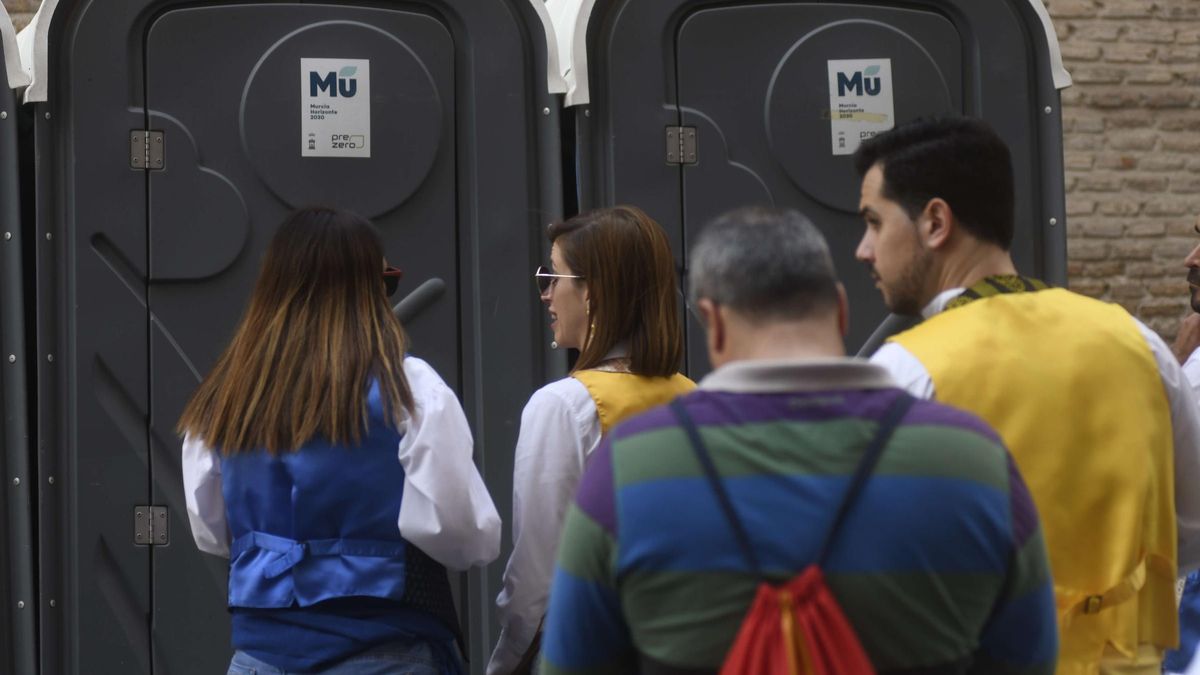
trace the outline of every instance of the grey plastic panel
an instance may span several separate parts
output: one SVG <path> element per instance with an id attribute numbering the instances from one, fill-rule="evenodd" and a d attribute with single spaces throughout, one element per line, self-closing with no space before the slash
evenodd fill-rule
<path id="1" fill-rule="evenodd" d="M 190 392 L 213 364 L 237 324 L 273 230 L 290 209 L 312 203 L 349 207 L 372 217 L 382 233 L 389 262 L 406 270 L 398 298 L 434 277 L 446 281 L 444 294 L 407 325 L 414 353 L 430 361 L 447 382 L 459 382 L 458 284 L 455 217 L 454 70 L 453 39 L 440 21 L 426 14 L 383 9 L 248 5 L 179 9 L 165 13 L 152 24 L 146 44 L 147 87 L 150 127 L 163 130 L 170 143 L 168 169 L 150 173 L 151 429 L 154 503 L 169 505 L 175 544 L 153 550 L 155 662 L 170 671 L 218 672 L 229 660 L 229 651 L 215 648 L 229 632 L 225 604 L 226 561 L 196 553 L 190 541 L 180 477 L 179 442 L 172 431 Z M 366 59 L 370 61 L 371 158 L 301 157 L 299 75 L 301 57 Z M 225 87 L 242 95 L 213 98 L 210 93 Z M 195 640 L 197 633 L 215 636 L 217 640 Z"/>
<path id="2" fill-rule="evenodd" d="M 17 102 L 4 70 L 0 67 L 0 481 L 5 493 L 0 502 L 0 543 L 6 552 L 0 565 L 0 654 L 0 673 L 33 673 L 36 669 L 36 649 L 35 630 L 38 605 L 34 582 L 34 555 L 31 511 L 33 494 L 37 488 L 36 479 L 30 472 L 30 439 L 28 425 L 27 353 L 25 342 L 25 289 L 22 253 L 25 236 L 21 223 Z"/>
<path id="3" fill-rule="evenodd" d="M 891 58 L 898 122 L 929 114 L 957 112 L 986 118 L 1009 143 L 1017 170 L 1017 232 L 1012 253 L 1019 267 L 1054 283 L 1065 283 L 1065 231 L 1061 125 L 1045 35 L 1027 1 L 929 0 L 915 3 L 733 2 L 716 6 L 697 0 L 640 3 L 627 0 L 597 0 L 588 35 L 592 103 L 578 114 L 583 207 L 623 202 L 641 204 L 667 228 L 681 257 L 688 241 L 713 216 L 748 203 L 797 208 L 811 217 L 826 234 L 851 297 L 851 329 L 846 345 L 853 353 L 873 332 L 887 314 L 878 293 L 853 255 L 863 227 L 856 213 L 859 182 L 849 157 L 832 155 L 827 60 Z M 699 163 L 682 167 L 666 165 L 661 150 L 662 127 L 676 124 L 698 129 Z M 698 376 L 708 369 L 698 323 L 691 317 L 688 328 L 690 373 Z"/>
<path id="4" fill-rule="evenodd" d="M 42 673 L 222 673 L 229 654 L 224 561 L 198 553 L 191 539 L 182 497 L 178 439 L 171 430 L 191 390 L 224 346 L 238 318 L 271 231 L 291 207 L 320 200 L 371 215 L 383 232 L 388 260 L 406 270 L 398 298 L 435 278 L 445 289 L 409 322 L 413 353 L 429 360 L 460 395 L 477 440 L 477 461 L 505 523 L 509 522 L 513 449 L 523 402 L 546 378 L 548 337 L 529 275 L 544 253 L 544 224 L 561 217 L 561 181 L 558 160 L 557 104 L 545 91 L 545 39 L 535 11 L 525 0 L 423 0 L 396 7 L 278 3 L 242 4 L 164 2 L 62 3 L 50 35 L 51 102 L 38 112 L 39 236 L 50 235 L 39 255 L 39 347 L 63 355 L 43 368 L 39 426 L 47 440 L 42 466 L 69 476 L 64 495 L 42 503 L 42 587 L 67 599 L 42 625 Z M 368 159 L 300 158 L 297 72 L 300 58 L 371 58 L 372 157 Z M 505 532 L 506 551 L 489 569 L 457 576 L 472 672 L 481 672 L 497 633 L 493 607 L 510 537 Z M 138 547 L 130 540 L 131 505 L 160 504 L 170 509 L 172 540 L 168 547 Z M 143 127 L 165 132 L 166 170 L 147 172 L 128 169 L 128 133 Z"/>

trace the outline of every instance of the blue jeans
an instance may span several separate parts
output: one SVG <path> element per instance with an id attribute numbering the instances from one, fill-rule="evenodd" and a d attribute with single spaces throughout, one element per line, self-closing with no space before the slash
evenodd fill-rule
<path id="1" fill-rule="evenodd" d="M 322 675 L 437 675 L 439 670 L 432 650 L 428 642 L 418 641 L 386 644 L 368 650 L 316 672 Z M 227 675 L 289 675 L 298 671 L 285 671 L 253 657 L 239 649 L 233 656 Z"/>

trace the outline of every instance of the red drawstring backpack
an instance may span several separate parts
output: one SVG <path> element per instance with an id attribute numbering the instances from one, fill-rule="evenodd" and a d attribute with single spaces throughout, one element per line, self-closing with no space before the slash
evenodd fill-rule
<path id="1" fill-rule="evenodd" d="M 855 632 L 825 582 L 821 568 L 826 560 L 835 535 L 859 492 L 870 476 L 893 432 L 915 399 L 902 392 L 887 411 L 858 465 L 821 545 L 816 560 L 787 582 L 776 585 L 766 580 L 750 542 L 694 422 L 679 398 L 671 403 L 672 410 L 685 431 L 721 508 L 750 567 L 760 580 L 754 600 L 720 669 L 720 675 L 874 675 L 874 668 L 867 657 Z"/>

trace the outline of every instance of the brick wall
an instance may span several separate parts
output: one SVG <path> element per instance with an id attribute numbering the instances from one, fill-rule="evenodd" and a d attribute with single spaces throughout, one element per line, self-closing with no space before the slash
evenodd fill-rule
<path id="1" fill-rule="evenodd" d="M 1086 294 L 1120 303 L 1170 340 L 1179 318 L 1187 312 L 1187 288 L 1181 266 L 1182 257 L 1200 240 L 1192 229 L 1200 215 L 1200 0 L 1045 0 L 1056 26 L 1065 61 L 1076 83 L 1063 93 L 1066 167 L 1069 273 L 1071 287 Z M 19 31 L 32 16 L 40 0 L 2 0 Z"/>
<path id="2" fill-rule="evenodd" d="M 1187 312 L 1187 286 L 1183 279 L 1182 259 L 1200 239 L 1194 231 L 1200 205 L 1200 0 L 1045 0 L 1057 30 L 1067 67 L 1076 84 L 1063 92 L 1067 193 L 1069 277 L 1072 289 L 1120 303 L 1168 339 L 1174 336 L 1178 319 Z"/>
<path id="3" fill-rule="evenodd" d="M 18 32 L 27 24 L 40 4 L 40 0 L 3 0 L 3 4 L 13 22 L 15 28 Z"/>

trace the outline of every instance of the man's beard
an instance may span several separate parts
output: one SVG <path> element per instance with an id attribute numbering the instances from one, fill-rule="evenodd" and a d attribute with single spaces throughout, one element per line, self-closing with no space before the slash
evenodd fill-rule
<path id="1" fill-rule="evenodd" d="M 881 281 L 885 301 L 893 313 L 906 316 L 919 316 L 925 304 L 924 293 L 932 263 L 932 252 L 921 247 L 915 254 L 898 279 L 892 282 Z"/>
<path id="2" fill-rule="evenodd" d="M 1194 312 L 1200 313 L 1200 284 L 1200 268 L 1190 268 L 1187 277 L 1187 282 L 1189 283 L 1191 292 L 1190 304 Z"/>

